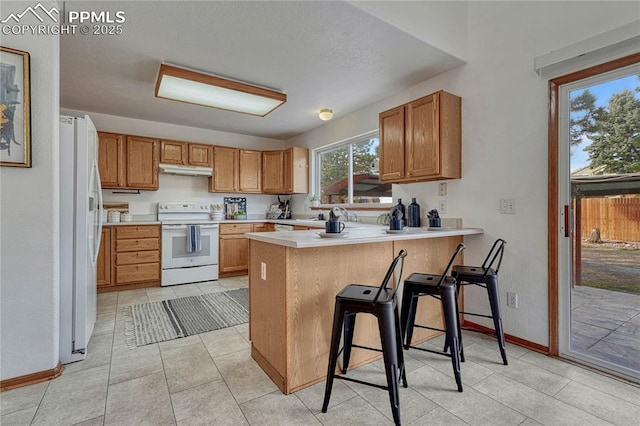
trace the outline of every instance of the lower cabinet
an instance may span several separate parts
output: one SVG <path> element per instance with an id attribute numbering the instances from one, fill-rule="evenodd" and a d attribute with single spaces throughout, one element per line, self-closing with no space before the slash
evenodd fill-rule
<path id="1" fill-rule="evenodd" d="M 146 287 L 160 285 L 161 269 L 160 240 L 161 229 L 159 225 L 117 225 L 103 228 L 102 240 L 98 260 L 98 288 L 102 291 L 114 291 L 119 290 L 124 286 L 133 286 Z"/>
<path id="2" fill-rule="evenodd" d="M 101 237 L 101 243 L 99 249 L 99 255 L 97 261 L 97 288 L 111 286 L 112 284 L 111 246 L 112 230 L 110 227 L 103 227 Z"/>
<path id="3" fill-rule="evenodd" d="M 243 275 L 248 275 L 248 255 L 249 241 L 245 238 L 244 234 L 250 232 L 271 232 L 275 230 L 273 223 L 225 223 L 220 225 L 219 236 L 219 277 L 225 277 Z"/>

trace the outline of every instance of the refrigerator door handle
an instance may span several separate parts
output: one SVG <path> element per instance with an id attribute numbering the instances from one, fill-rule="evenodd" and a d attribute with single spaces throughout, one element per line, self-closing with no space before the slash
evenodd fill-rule
<path id="1" fill-rule="evenodd" d="M 94 235 L 94 246 L 92 247 L 91 260 L 94 269 L 96 265 L 101 242 L 102 224 L 102 216 L 103 204 L 101 182 L 97 163 L 94 159 L 92 166 L 92 173 L 91 177 L 92 183 L 92 187 L 94 186 L 97 193 L 97 204 L 96 208 L 97 214 L 94 214 L 94 218 L 98 223 L 96 235 Z M 94 225 L 94 231 L 96 228 Z"/>

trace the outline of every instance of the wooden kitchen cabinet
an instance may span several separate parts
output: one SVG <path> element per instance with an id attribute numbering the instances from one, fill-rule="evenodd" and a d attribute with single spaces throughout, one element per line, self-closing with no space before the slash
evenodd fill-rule
<path id="1" fill-rule="evenodd" d="M 122 188 L 125 184 L 124 174 L 126 169 L 124 163 L 125 162 L 124 155 L 125 135 L 103 132 L 98 132 L 98 164 L 101 180 L 102 188 Z"/>
<path id="2" fill-rule="evenodd" d="M 112 246 L 111 241 L 112 233 L 110 227 L 103 227 L 101 235 L 101 240 L 97 262 L 97 287 L 107 287 L 112 285 Z"/>
<path id="3" fill-rule="evenodd" d="M 213 176 L 209 180 L 209 192 L 228 192 L 232 193 L 238 191 L 238 181 L 239 177 L 238 170 L 238 161 L 239 149 L 216 146 L 213 147 Z"/>
<path id="4" fill-rule="evenodd" d="M 224 277 L 240 275 L 246 275 L 248 270 L 248 241 L 243 234 L 253 231 L 253 224 L 249 223 L 220 224 L 219 235 L 219 276 Z"/>
<path id="5" fill-rule="evenodd" d="M 213 163 L 213 146 L 202 144 L 188 143 L 188 164 L 194 166 L 207 167 L 211 167 Z"/>
<path id="6" fill-rule="evenodd" d="M 275 231 L 275 225 L 272 223 L 254 223 L 253 226 L 253 232 L 271 232 Z"/>
<path id="7" fill-rule="evenodd" d="M 160 263 L 160 225 L 121 225 L 113 227 L 115 245 L 113 250 L 114 256 L 114 285 L 118 286 L 122 285 L 144 283 L 159 285 L 161 272 Z"/>
<path id="8" fill-rule="evenodd" d="M 135 189 L 158 190 L 158 169 L 159 143 L 156 139 L 103 132 L 98 132 L 99 142 L 98 162 L 102 185 L 103 189 Z"/>
<path id="9" fill-rule="evenodd" d="M 381 113 L 379 117 L 380 141 L 380 180 L 386 182 L 412 182 L 461 178 L 461 98 L 443 91 L 440 91 Z"/>
<path id="10" fill-rule="evenodd" d="M 238 156 L 239 160 L 239 165 L 238 169 L 239 175 L 239 191 L 245 193 L 260 193 L 262 190 L 262 155 L 261 151 L 247 150 L 241 149 Z"/>
<path id="11" fill-rule="evenodd" d="M 263 181 L 262 193 L 281 194 L 308 193 L 309 184 L 308 186 L 309 153 L 307 148 L 293 147 L 286 150 L 278 151 L 266 151 L 262 153 L 263 171 L 262 175 Z"/>
<path id="12" fill-rule="evenodd" d="M 261 193 L 262 189 L 261 170 L 262 166 L 261 161 L 261 151 L 248 150 L 215 146 L 213 156 L 213 175 L 209 182 L 209 192 L 216 192 L 239 193 Z"/>
<path id="13" fill-rule="evenodd" d="M 126 151 L 126 161 L 127 167 L 126 180 L 127 188 L 138 189 L 158 190 L 158 185 L 159 143 L 157 139 L 135 136 L 127 136 Z"/>
<path id="14" fill-rule="evenodd" d="M 165 164 L 170 164 L 183 165 L 187 164 L 187 144 L 183 142 L 176 141 L 162 140 L 160 148 L 160 163 Z"/>

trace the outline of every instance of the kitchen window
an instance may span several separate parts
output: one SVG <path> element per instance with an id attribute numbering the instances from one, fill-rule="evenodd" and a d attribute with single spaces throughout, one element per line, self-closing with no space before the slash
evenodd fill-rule
<path id="1" fill-rule="evenodd" d="M 322 204 L 341 204 L 354 205 L 363 207 L 368 204 L 373 207 L 377 204 L 388 204 L 392 202 L 391 184 L 380 182 L 379 177 L 379 135 L 377 130 L 314 150 L 314 191 L 320 198 Z"/>

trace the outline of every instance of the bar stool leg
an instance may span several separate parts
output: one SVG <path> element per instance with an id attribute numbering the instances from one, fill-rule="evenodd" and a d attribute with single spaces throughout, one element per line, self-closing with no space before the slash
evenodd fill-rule
<path id="1" fill-rule="evenodd" d="M 461 285 L 458 280 L 456 283 L 456 315 L 458 327 L 458 337 L 460 354 L 460 358 L 461 362 L 465 362 L 462 338 L 462 322 L 460 317 L 459 304 L 458 305 Z M 448 342 L 445 338 L 445 342 L 443 352 L 447 352 L 448 348 Z"/>
<path id="2" fill-rule="evenodd" d="M 396 340 L 395 342 L 397 350 L 398 357 L 398 361 L 400 368 L 401 379 L 403 384 L 403 387 L 407 388 L 408 386 L 406 375 L 406 371 L 403 353 L 402 336 L 402 331 L 399 318 L 399 314 L 397 304 L 394 313 L 395 326 L 396 334 Z"/>
<path id="3" fill-rule="evenodd" d="M 461 375 L 459 338 L 458 331 L 457 304 L 455 298 L 456 294 L 455 287 L 446 287 L 441 297 L 442 305 L 445 314 L 446 332 L 446 338 L 450 350 L 453 370 L 459 393 L 463 391 Z"/>
<path id="4" fill-rule="evenodd" d="M 411 343 L 414 329 L 418 301 L 419 297 L 417 294 L 412 293 L 408 295 L 409 299 L 409 308 L 407 314 L 407 325 L 403 326 L 403 330 L 405 330 L 406 337 L 404 339 L 404 348 L 408 349 Z"/>
<path id="5" fill-rule="evenodd" d="M 408 325 L 408 321 L 410 313 L 410 309 L 412 300 L 412 293 L 410 288 L 407 287 L 406 283 L 405 286 L 401 302 L 400 322 L 401 332 L 401 340 L 404 344 L 406 336 Z M 407 349 L 406 344 L 403 348 Z"/>
<path id="6" fill-rule="evenodd" d="M 347 311 L 344 315 L 344 331 L 343 354 L 343 362 L 342 373 L 346 374 L 349 365 L 351 352 L 352 348 L 352 343 L 355 329 L 356 313 Z"/>
<path id="7" fill-rule="evenodd" d="M 384 311 L 381 316 L 378 316 L 378 322 L 384 361 L 387 380 L 388 390 L 391 408 L 395 424 L 400 426 L 400 415 L 398 381 L 398 363 L 397 338 L 395 335 L 396 324 L 393 315 L 394 311 L 390 309 Z"/>
<path id="8" fill-rule="evenodd" d="M 322 409 L 322 413 L 326 413 L 329 404 L 338 356 L 341 335 L 342 333 L 343 319 L 345 313 L 339 301 L 336 301 L 334 312 L 334 316 L 332 334 L 328 366 L 324 400 Z"/>
<path id="9" fill-rule="evenodd" d="M 508 364 L 506 353 L 505 341 L 500 309 L 498 288 L 497 275 L 493 275 L 486 281 L 486 287 L 488 295 L 497 339 L 504 366 Z"/>

